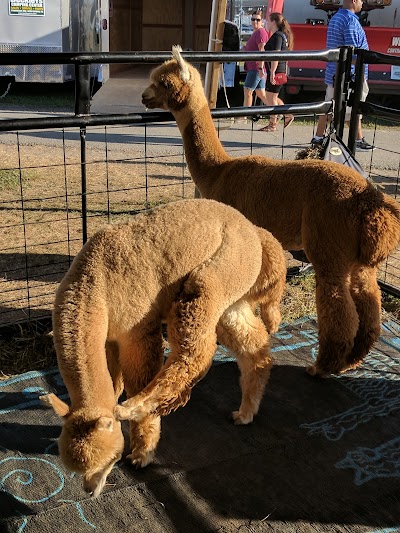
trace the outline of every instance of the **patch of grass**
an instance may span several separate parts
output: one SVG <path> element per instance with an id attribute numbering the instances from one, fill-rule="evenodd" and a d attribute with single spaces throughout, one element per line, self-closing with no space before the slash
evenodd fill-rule
<path id="1" fill-rule="evenodd" d="M 27 109 L 31 108 L 35 110 L 41 109 L 62 110 L 74 110 L 75 89 L 73 81 L 66 83 L 13 83 L 8 91 L 0 101 L 0 106 L 2 109 L 13 108 L 18 108 Z M 5 93 L 3 86 L 0 90 L 1 94 Z"/>
<path id="2" fill-rule="evenodd" d="M 3 334 L 0 338 L 0 380 L 7 379 L 11 376 L 34 370 L 42 370 L 56 365 L 57 363 L 52 334 L 49 328 L 43 327 L 38 323 L 24 323 L 13 326 L 13 331 L 9 331 L 8 334 Z"/>
<path id="3" fill-rule="evenodd" d="M 19 169 L 0 169 L 0 190 L 9 190 L 16 189 L 20 184 L 20 179 L 24 183 L 34 180 L 37 176 L 34 170 L 28 169 L 21 169 L 21 173 Z"/>
<path id="4" fill-rule="evenodd" d="M 390 314 L 392 318 L 396 321 L 400 321 L 400 299 L 385 293 L 382 293 L 382 306 L 383 310 Z"/>
<path id="5" fill-rule="evenodd" d="M 299 318 L 306 316 L 316 316 L 315 289 L 315 274 L 306 274 L 293 277 L 287 281 L 282 304 L 282 320 L 285 322 L 291 322 Z"/>

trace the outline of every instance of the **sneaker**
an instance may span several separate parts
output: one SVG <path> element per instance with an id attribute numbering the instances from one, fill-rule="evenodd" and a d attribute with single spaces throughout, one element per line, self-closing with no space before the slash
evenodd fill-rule
<path id="1" fill-rule="evenodd" d="M 311 145 L 321 145 L 324 139 L 324 137 L 320 137 L 314 136 L 311 141 Z"/>
<path id="2" fill-rule="evenodd" d="M 367 142 L 364 137 L 356 141 L 356 150 L 359 151 L 371 151 L 375 149 L 375 147 Z"/>

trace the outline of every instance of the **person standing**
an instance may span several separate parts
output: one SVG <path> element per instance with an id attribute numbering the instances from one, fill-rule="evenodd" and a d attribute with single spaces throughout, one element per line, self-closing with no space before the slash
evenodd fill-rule
<path id="1" fill-rule="evenodd" d="M 327 30 L 327 39 L 326 43 L 327 49 L 337 48 L 341 46 L 354 46 L 354 47 L 368 50 L 368 45 L 365 32 L 359 21 L 357 14 L 362 10 L 363 0 L 343 0 L 343 8 L 339 9 L 329 22 Z M 332 100 L 334 93 L 334 77 L 336 69 L 336 63 L 328 62 L 325 74 L 326 91 L 325 100 Z M 316 133 L 310 143 L 315 145 L 321 143 L 325 132 L 327 121 L 327 115 L 320 115 L 318 123 Z M 356 140 L 356 150 L 365 151 L 373 150 L 374 146 L 368 143 L 363 136 L 360 115 Z M 365 101 L 369 91 L 367 82 L 368 72 L 368 67 L 366 64 L 365 69 L 365 79 L 361 101 Z M 347 123 L 350 119 L 351 109 L 346 107 L 346 114 L 345 119 Z M 352 68 L 353 75 L 355 67 L 353 63 Z"/>
<path id="2" fill-rule="evenodd" d="M 292 31 L 289 24 L 283 15 L 279 13 L 271 13 L 268 18 L 267 23 L 267 29 L 270 34 L 270 37 L 265 46 L 265 51 L 278 51 L 293 50 L 294 39 Z M 283 101 L 279 98 L 279 94 L 284 84 L 278 84 L 275 75 L 279 73 L 287 73 L 287 62 L 283 61 L 273 61 L 267 65 L 266 94 L 266 105 L 274 106 L 283 105 Z M 267 125 L 259 130 L 266 132 L 273 132 L 277 130 L 278 115 L 272 115 Z M 284 116 L 284 128 L 288 127 L 293 122 L 294 118 L 292 114 Z"/>
<path id="3" fill-rule="evenodd" d="M 244 65 L 246 76 L 244 84 L 244 100 L 243 105 L 246 107 L 251 107 L 253 103 L 253 95 L 254 91 L 263 103 L 267 105 L 267 99 L 265 91 L 265 70 L 264 61 L 246 61 Z M 252 13 L 251 20 L 253 32 L 246 44 L 244 48 L 247 52 L 263 51 L 268 38 L 267 32 L 262 25 L 262 10 L 257 10 Z"/>

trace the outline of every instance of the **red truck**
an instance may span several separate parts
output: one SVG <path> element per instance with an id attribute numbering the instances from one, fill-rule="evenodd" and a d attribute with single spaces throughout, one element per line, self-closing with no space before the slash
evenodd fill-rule
<path id="1" fill-rule="evenodd" d="M 326 48 L 326 31 L 330 19 L 343 4 L 338 0 L 331 1 L 321 0 L 284 0 L 283 5 L 283 14 L 290 24 L 294 34 L 294 42 L 295 50 L 314 50 Z M 365 30 L 370 50 L 400 57 L 400 0 L 364 0 L 362 10 L 360 14 L 360 21 Z M 308 91 L 312 90 L 325 91 L 324 76 L 326 63 L 317 61 L 289 61 L 290 77 L 286 89 L 287 94 L 297 94 L 303 90 Z M 383 96 L 380 101 L 392 100 L 395 94 L 399 100 L 400 94 L 400 67 L 388 65 L 369 65 L 369 79 L 370 93 L 388 96 Z"/>

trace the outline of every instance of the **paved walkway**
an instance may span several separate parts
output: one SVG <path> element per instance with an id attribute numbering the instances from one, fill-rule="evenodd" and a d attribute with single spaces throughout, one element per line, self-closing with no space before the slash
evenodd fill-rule
<path id="1" fill-rule="evenodd" d="M 141 102 L 141 95 L 143 91 L 149 84 L 149 74 L 156 65 L 146 65 L 142 66 L 135 66 L 125 70 L 117 74 L 111 78 L 97 91 L 92 100 L 91 107 L 91 112 L 97 114 L 101 114 L 114 113 L 112 114 L 126 113 L 143 112 L 144 108 Z"/>

